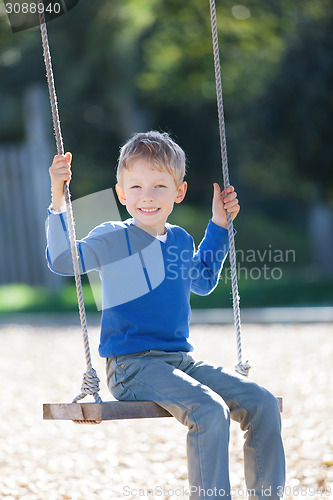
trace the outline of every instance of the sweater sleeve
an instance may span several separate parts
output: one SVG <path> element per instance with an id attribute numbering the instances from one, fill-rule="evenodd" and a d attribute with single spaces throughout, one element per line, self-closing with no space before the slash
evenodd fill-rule
<path id="1" fill-rule="evenodd" d="M 192 264 L 192 270 L 191 274 L 192 278 L 191 283 L 191 291 L 199 295 L 207 295 L 214 290 L 218 283 L 223 266 L 225 260 L 229 249 L 228 232 L 227 230 L 209 221 L 204 237 L 193 257 Z"/>
<path id="2" fill-rule="evenodd" d="M 126 233 L 124 229 L 124 225 L 111 222 L 106 222 L 96 227 L 84 238 L 76 242 L 79 257 L 80 273 L 85 273 L 94 270 L 100 271 L 107 268 L 113 263 L 121 260 L 128 256 L 128 247 Z M 73 268 L 66 213 L 57 213 L 49 210 L 49 214 L 47 226 L 47 243 L 46 256 L 49 268 L 55 273 L 63 275 L 74 275 Z"/>
<path id="3" fill-rule="evenodd" d="M 49 210 L 48 215 L 49 213 L 46 229 L 47 242 L 46 255 L 47 262 L 50 270 L 58 274 L 65 275 L 74 275 L 70 244 L 67 217 L 65 212 L 60 213 Z M 81 274 L 91 270 L 99 268 L 99 260 L 92 244 L 92 238 L 87 237 L 86 239 L 76 242 L 79 258 L 80 272 Z"/>

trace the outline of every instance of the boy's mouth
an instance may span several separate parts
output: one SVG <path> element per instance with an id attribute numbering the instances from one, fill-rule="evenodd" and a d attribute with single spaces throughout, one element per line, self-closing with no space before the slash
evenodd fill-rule
<path id="1" fill-rule="evenodd" d="M 157 213 L 160 209 L 158 208 L 138 208 L 138 210 L 142 213 L 146 215 L 152 215 Z"/>

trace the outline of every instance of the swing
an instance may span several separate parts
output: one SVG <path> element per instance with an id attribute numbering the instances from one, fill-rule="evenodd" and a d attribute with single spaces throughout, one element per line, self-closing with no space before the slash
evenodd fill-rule
<path id="1" fill-rule="evenodd" d="M 43 404 L 43 420 L 71 420 L 76 423 L 97 424 L 104 420 L 170 417 L 172 416 L 168 411 L 152 401 L 120 401 L 102 402 L 99 393 L 99 381 L 96 372 L 92 366 L 84 302 L 81 281 L 72 206 L 68 181 L 64 185 L 64 191 L 70 243 L 79 310 L 85 353 L 87 371 L 83 374 L 83 380 L 80 394 L 70 404 Z M 229 177 L 224 117 L 222 88 L 215 0 L 210 0 L 210 12 L 217 99 L 220 142 L 224 188 L 230 186 Z M 229 247 L 229 255 L 231 272 L 234 318 L 237 346 L 237 363 L 235 370 L 246 377 L 250 369 L 250 364 L 242 361 L 242 351 L 241 328 L 239 299 L 236 266 L 236 256 L 234 238 L 232 214 L 227 212 Z M 39 14 L 43 50 L 55 136 L 58 155 L 64 155 L 64 149 L 61 131 L 49 44 L 45 19 L 43 10 Z M 93 395 L 95 403 L 80 403 L 79 401 L 88 395 Z M 280 411 L 282 411 L 282 398 L 277 398 L 279 403 Z"/>

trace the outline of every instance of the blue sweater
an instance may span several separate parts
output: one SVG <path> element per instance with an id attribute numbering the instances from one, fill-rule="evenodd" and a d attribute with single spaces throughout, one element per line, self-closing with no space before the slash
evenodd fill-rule
<path id="1" fill-rule="evenodd" d="M 86 238 L 77 242 L 81 273 L 98 270 L 102 284 L 102 301 L 103 299 L 99 353 L 103 357 L 111 357 L 141 352 L 146 350 L 181 351 L 192 351 L 193 347 L 189 339 L 190 303 L 190 292 L 206 296 L 216 287 L 228 249 L 228 232 L 210 221 L 203 239 L 196 252 L 193 239 L 185 230 L 178 226 L 166 224 L 167 238 L 165 242 L 160 241 L 134 225 L 131 219 L 124 222 L 106 222 L 92 230 Z M 53 272 L 64 275 L 73 275 L 73 269 L 69 245 L 66 214 L 49 214 L 47 236 L 47 259 L 49 267 Z"/>

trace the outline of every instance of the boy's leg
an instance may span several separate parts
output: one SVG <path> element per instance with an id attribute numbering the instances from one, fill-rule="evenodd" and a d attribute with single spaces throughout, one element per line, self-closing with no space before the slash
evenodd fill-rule
<path id="1" fill-rule="evenodd" d="M 189 482 L 192 500 L 202 500 L 220 498 L 230 498 L 230 490 L 228 466 L 229 418 L 229 410 L 222 398 L 208 387 L 203 385 L 183 371 L 194 361 L 185 353 L 177 352 L 149 351 L 138 355 L 117 357 L 108 361 L 107 368 L 108 385 L 113 395 L 120 400 L 153 400 L 166 409 L 182 423 L 188 427 L 187 444 Z"/>
<path id="2" fill-rule="evenodd" d="M 241 429 L 245 431 L 244 458 L 245 478 L 249 496 L 255 499 L 262 498 L 276 499 L 283 495 L 285 479 L 285 461 L 281 433 L 281 421 L 279 408 L 276 398 L 266 390 L 245 377 L 234 372 L 228 372 L 219 367 L 214 366 L 204 362 L 197 362 L 188 366 L 186 373 L 208 387 L 221 396 L 230 409 L 230 417 L 240 423 Z"/>

